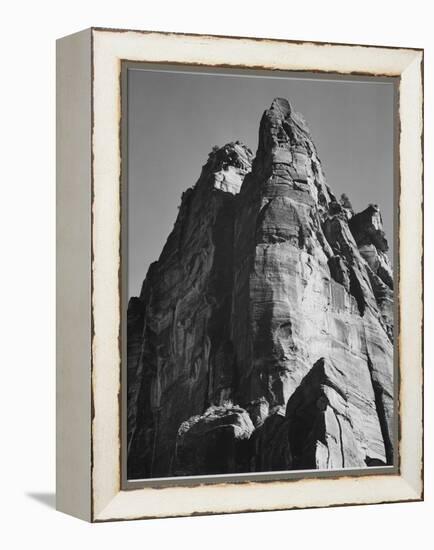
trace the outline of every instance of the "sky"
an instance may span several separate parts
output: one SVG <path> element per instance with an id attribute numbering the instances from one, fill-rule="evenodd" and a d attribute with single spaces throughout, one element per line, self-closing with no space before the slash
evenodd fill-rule
<path id="1" fill-rule="evenodd" d="M 176 219 L 182 192 L 195 184 L 213 146 L 239 140 L 256 152 L 259 124 L 263 111 L 268 108 L 275 97 L 285 97 L 307 122 L 329 185 L 336 196 L 346 192 L 355 211 L 361 211 L 370 203 L 379 204 L 385 230 L 392 251 L 394 206 L 393 195 L 394 170 L 394 90 L 392 82 L 321 79 L 317 78 L 248 76 L 237 74 L 215 74 L 129 68 L 128 73 L 128 207 L 128 297 L 138 295 L 150 263 L 157 260 Z"/>

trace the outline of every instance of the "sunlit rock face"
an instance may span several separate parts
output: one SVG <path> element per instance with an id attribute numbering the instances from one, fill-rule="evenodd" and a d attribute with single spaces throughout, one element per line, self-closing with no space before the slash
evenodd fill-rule
<path id="1" fill-rule="evenodd" d="M 177 220 L 158 261 L 150 266 L 140 297 L 131 299 L 128 311 L 128 474 L 130 478 L 285 470 L 362 468 L 393 463 L 393 273 L 387 254 L 388 248 L 378 208 L 374 205 L 355 215 L 347 197 L 337 199 L 328 186 L 307 125 L 286 99 L 276 98 L 260 121 L 258 150 L 255 159 L 248 148 L 237 142 L 212 151 L 196 185 L 184 193 Z"/>

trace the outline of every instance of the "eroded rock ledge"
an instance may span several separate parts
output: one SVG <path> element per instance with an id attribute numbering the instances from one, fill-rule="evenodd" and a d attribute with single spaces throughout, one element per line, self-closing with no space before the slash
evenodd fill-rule
<path id="1" fill-rule="evenodd" d="M 183 194 L 178 217 L 158 261 L 151 265 L 138 298 L 131 298 L 128 310 L 128 478 L 135 478 L 283 470 L 359 468 L 393 463 L 393 273 L 387 254 L 388 247 L 377 205 L 355 214 L 347 196 L 337 199 L 328 186 L 307 125 L 286 99 L 276 98 L 261 119 L 258 150 L 254 159 L 250 149 L 237 141 L 212 151 L 196 185 Z"/>

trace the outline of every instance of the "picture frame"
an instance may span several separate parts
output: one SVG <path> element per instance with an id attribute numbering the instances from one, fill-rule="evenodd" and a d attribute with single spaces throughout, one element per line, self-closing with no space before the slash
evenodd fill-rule
<path id="1" fill-rule="evenodd" d="M 337 506 L 423 500 L 423 359 L 422 355 L 423 291 L 423 50 L 419 49 L 167 33 L 113 29 L 91 28 L 57 41 L 57 463 L 57 509 L 91 522 Z M 122 243 L 126 212 L 122 200 L 126 172 L 125 151 L 122 130 L 126 110 L 121 94 L 126 65 L 140 63 L 215 69 L 305 73 L 334 77 L 394 79 L 397 87 L 398 213 L 396 276 L 397 320 L 398 423 L 397 428 L 398 459 L 392 472 L 370 471 L 358 476 L 344 471 L 325 476 L 286 476 L 281 473 L 271 477 L 215 480 L 211 483 L 190 479 L 126 486 L 124 450 L 125 444 L 125 380 L 122 368 L 125 342 Z"/>

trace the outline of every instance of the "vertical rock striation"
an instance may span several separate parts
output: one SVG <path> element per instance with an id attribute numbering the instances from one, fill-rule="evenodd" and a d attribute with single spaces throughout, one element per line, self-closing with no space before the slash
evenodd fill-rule
<path id="1" fill-rule="evenodd" d="M 260 471 L 365 467 L 393 463 L 393 278 L 379 209 L 373 205 L 355 215 L 346 195 L 338 201 L 328 186 L 307 125 L 286 99 L 277 98 L 263 115 L 260 125 L 258 151 L 253 161 L 251 152 L 237 141 L 212 152 L 195 187 L 184 193 L 176 223 L 158 261 L 151 265 L 139 298 L 131 298 L 128 310 L 128 474 L 130 478 Z"/>
<path id="2" fill-rule="evenodd" d="M 177 220 L 158 261 L 151 265 L 138 299 L 131 299 L 128 311 L 128 370 L 136 373 L 129 378 L 128 425 L 128 474 L 131 478 L 169 475 L 177 466 L 173 463 L 179 425 L 191 416 L 201 414 L 211 405 L 222 403 L 230 393 L 234 383 L 234 350 L 230 336 L 233 264 L 232 252 L 235 199 L 246 173 L 250 171 L 252 155 L 249 149 L 238 143 L 231 143 L 210 154 L 196 185 L 183 194 Z M 138 331 L 141 335 L 140 351 L 136 345 Z M 144 311 L 136 321 L 136 310 Z"/>

